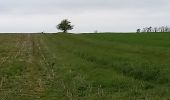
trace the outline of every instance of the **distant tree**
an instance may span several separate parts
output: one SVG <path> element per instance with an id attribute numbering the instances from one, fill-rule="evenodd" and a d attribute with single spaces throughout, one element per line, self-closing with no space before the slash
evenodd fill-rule
<path id="1" fill-rule="evenodd" d="M 156 27 L 154 27 L 153 31 L 156 32 L 158 32 L 160 30 Z"/>
<path id="2" fill-rule="evenodd" d="M 148 27 L 147 32 L 152 32 L 152 27 Z"/>
<path id="3" fill-rule="evenodd" d="M 160 26 L 158 27 L 146 27 L 141 30 L 141 32 L 170 32 L 170 27 L 168 26 Z"/>
<path id="4" fill-rule="evenodd" d="M 148 28 L 146 27 L 144 28 L 143 28 L 142 32 L 147 32 Z"/>
<path id="5" fill-rule="evenodd" d="M 161 28 L 161 32 L 165 32 L 165 27 L 163 26 L 161 27 L 159 28 Z"/>
<path id="6" fill-rule="evenodd" d="M 140 33 L 141 31 L 141 29 L 137 29 L 137 33 Z"/>
<path id="7" fill-rule="evenodd" d="M 165 32 L 169 32 L 169 27 L 167 26 L 165 26 Z"/>
<path id="8" fill-rule="evenodd" d="M 67 33 L 68 30 L 72 30 L 74 26 L 70 24 L 72 23 L 66 19 L 65 19 L 63 20 L 57 25 L 57 29 L 60 30 L 61 30 L 65 33 Z"/>

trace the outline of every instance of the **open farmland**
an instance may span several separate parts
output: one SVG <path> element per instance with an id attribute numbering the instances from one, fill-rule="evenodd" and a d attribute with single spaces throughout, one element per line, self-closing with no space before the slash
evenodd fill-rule
<path id="1" fill-rule="evenodd" d="M 159 33 L 137 34 L 112 34 L 103 33 L 99 34 L 29 34 L 1 34 L 0 37 L 0 100 L 170 100 L 170 33 Z"/>

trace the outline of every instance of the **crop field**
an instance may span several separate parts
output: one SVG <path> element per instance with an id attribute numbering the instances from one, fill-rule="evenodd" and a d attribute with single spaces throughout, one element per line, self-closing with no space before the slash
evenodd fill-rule
<path id="1" fill-rule="evenodd" d="M 58 34 L 1 34 L 0 37 L 0 100 L 170 100 L 170 33 L 154 33 L 132 34 L 111 34 L 107 33 L 89 34 L 71 34 L 62 33 Z"/>

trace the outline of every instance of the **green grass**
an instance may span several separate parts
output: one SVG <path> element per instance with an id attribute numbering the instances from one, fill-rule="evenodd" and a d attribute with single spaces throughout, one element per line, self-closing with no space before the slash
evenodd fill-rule
<path id="1" fill-rule="evenodd" d="M 0 100 L 170 100 L 170 33 L 155 33 L 133 34 L 112 34 L 108 33 L 92 34 L 59 34 L 0 34 Z"/>

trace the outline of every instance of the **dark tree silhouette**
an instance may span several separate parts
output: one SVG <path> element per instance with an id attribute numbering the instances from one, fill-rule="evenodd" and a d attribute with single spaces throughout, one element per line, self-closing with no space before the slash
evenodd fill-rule
<path id="1" fill-rule="evenodd" d="M 159 27 L 146 27 L 141 30 L 141 32 L 147 33 L 146 32 L 148 33 L 149 32 L 170 32 L 170 27 L 168 26 L 163 26 Z"/>
<path id="2" fill-rule="evenodd" d="M 65 33 L 67 33 L 68 30 L 72 30 L 74 26 L 70 24 L 72 23 L 66 19 L 65 19 L 63 20 L 57 25 L 57 29 L 60 30 L 61 30 Z"/>
<path id="3" fill-rule="evenodd" d="M 137 29 L 137 33 L 140 33 L 141 29 Z"/>
<path id="4" fill-rule="evenodd" d="M 156 32 L 158 32 L 160 30 L 156 27 L 154 27 L 153 31 Z"/>
<path id="5" fill-rule="evenodd" d="M 147 32 L 152 32 L 152 27 L 148 27 L 147 30 Z"/>

